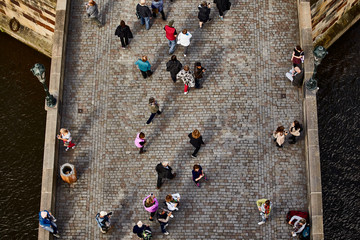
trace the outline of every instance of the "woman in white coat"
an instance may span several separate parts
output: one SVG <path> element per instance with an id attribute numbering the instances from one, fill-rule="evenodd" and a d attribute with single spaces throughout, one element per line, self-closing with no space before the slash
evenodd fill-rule
<path id="1" fill-rule="evenodd" d="M 177 44 L 179 44 L 183 46 L 184 48 L 184 57 L 186 57 L 187 51 L 190 44 L 190 40 L 192 36 L 190 32 L 187 31 L 187 29 L 184 29 L 178 36 L 177 40 Z"/>

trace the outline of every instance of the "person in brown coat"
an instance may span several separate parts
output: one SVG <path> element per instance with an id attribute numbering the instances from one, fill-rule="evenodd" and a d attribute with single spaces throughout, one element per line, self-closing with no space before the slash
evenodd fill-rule
<path id="1" fill-rule="evenodd" d="M 194 68 L 194 74 L 195 84 L 195 88 L 199 89 L 200 87 L 201 89 L 200 83 L 200 79 L 203 78 L 203 74 L 206 70 L 206 69 L 202 67 L 200 62 L 196 62 Z"/>

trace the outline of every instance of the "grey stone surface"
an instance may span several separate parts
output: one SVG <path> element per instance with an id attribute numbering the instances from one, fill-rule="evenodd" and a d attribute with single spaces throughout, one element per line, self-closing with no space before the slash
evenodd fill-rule
<path id="1" fill-rule="evenodd" d="M 183 83 L 173 84 L 165 66 L 169 59 L 167 42 L 163 28 L 167 22 L 157 18 L 148 32 L 140 25 L 135 16 L 136 1 L 125 0 L 121 1 L 97 1 L 105 26 L 100 29 L 86 21 L 83 1 L 72 1 L 68 36 L 61 126 L 69 129 L 78 145 L 76 150 L 67 152 L 60 145 L 59 165 L 68 162 L 75 165 L 79 179 L 72 187 L 57 178 L 56 215 L 62 239 L 136 239 L 131 227 L 139 220 L 149 224 L 148 215 L 142 205 L 142 199 L 153 191 L 161 203 L 167 194 L 178 192 L 183 196 L 180 210 L 171 221 L 168 228 L 170 235 L 165 237 L 161 234 L 159 224 L 155 221 L 150 223 L 156 239 L 290 239 L 290 227 L 284 222 L 287 210 L 306 210 L 307 203 L 303 137 L 296 145 L 285 144 L 284 149 L 278 150 L 270 136 L 273 130 L 280 124 L 288 127 L 295 118 L 303 122 L 301 93 L 283 75 L 291 68 L 290 53 L 299 40 L 296 1 L 233 1 L 232 9 L 227 13 L 223 22 L 219 18 L 217 12 L 212 9 L 213 21 L 206 24 L 202 30 L 198 29 L 197 10 L 198 0 L 165 2 L 165 11 L 169 20 L 174 19 L 178 32 L 185 27 L 193 34 L 188 56 L 184 58 L 180 47 L 175 53 L 183 64 L 190 64 L 192 69 L 195 61 L 200 61 L 207 70 L 202 90 L 190 90 L 189 95 L 183 95 Z M 156 164 L 167 159 L 178 174 L 176 179 L 166 182 L 160 191 L 156 190 Z M 259 198 L 269 198 L 274 202 L 271 221 L 261 226 L 256 225 L 260 218 L 255 202 Z M 113 34 L 121 19 L 125 20 L 132 30 L 134 37 L 128 49 L 122 51 L 119 39 Z M 106 235 L 101 234 L 94 218 L 98 211 L 113 211 L 113 229 Z M 199 129 L 206 144 L 200 151 L 196 160 L 189 157 L 193 150 L 186 136 L 195 128 Z M 152 77 L 144 80 L 133 64 L 143 54 L 149 56 L 154 72 Z M 148 97 L 158 98 L 163 114 L 154 119 L 153 125 L 147 127 L 145 123 L 150 114 L 146 106 Z M 196 188 L 191 179 L 191 170 L 194 163 L 200 163 L 209 179 L 200 189 Z M 140 156 L 133 142 L 138 131 L 143 131 L 148 138 L 147 152 Z"/>

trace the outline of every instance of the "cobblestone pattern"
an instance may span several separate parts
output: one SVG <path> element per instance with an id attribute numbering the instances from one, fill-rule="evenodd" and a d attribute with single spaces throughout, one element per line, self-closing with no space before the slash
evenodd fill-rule
<path id="1" fill-rule="evenodd" d="M 75 164 L 78 174 L 78 181 L 72 188 L 58 178 L 56 214 L 62 239 L 136 239 L 131 227 L 139 220 L 149 224 L 148 215 L 142 205 L 143 198 L 152 192 L 162 201 L 168 193 L 179 192 L 182 196 L 180 210 L 171 221 L 168 228 L 170 236 L 162 236 L 158 222 L 150 222 L 155 239 L 290 239 L 290 228 L 285 222 L 285 213 L 291 209 L 306 209 L 306 181 L 303 139 L 295 145 L 285 144 L 284 149 L 278 151 L 270 135 L 280 123 L 287 127 L 295 119 L 302 121 L 301 93 L 283 75 L 291 66 L 290 60 L 292 49 L 298 42 L 298 31 L 296 1 L 284 0 L 251 0 L 233 1 L 232 7 L 222 23 L 213 7 L 211 15 L 215 20 L 206 24 L 202 30 L 198 29 L 197 12 L 198 1 L 193 0 L 165 2 L 165 12 L 169 20 L 174 19 L 178 33 L 184 27 L 194 34 L 188 56 L 184 58 L 180 47 L 175 53 L 183 64 L 190 64 L 192 68 L 195 61 L 200 61 L 207 69 L 202 90 L 190 90 L 189 95 L 183 95 L 183 83 L 173 84 L 165 66 L 169 58 L 167 42 L 163 28 L 166 23 L 158 17 L 147 32 L 135 17 L 136 0 L 113 1 L 98 1 L 105 26 L 100 29 L 85 20 L 83 1 L 72 1 L 67 53 L 61 126 L 70 129 L 78 148 L 72 152 L 60 152 L 59 165 L 68 162 Z M 166 182 L 160 191 L 156 190 L 156 164 L 167 159 L 178 174 L 176 179 Z M 131 27 L 134 37 L 127 50 L 121 49 L 120 40 L 113 33 L 122 18 Z M 273 202 L 271 221 L 259 227 L 260 216 L 255 203 L 258 198 L 270 198 Z M 100 210 L 113 211 L 113 229 L 105 235 L 101 234 L 94 218 Z M 195 128 L 199 129 L 207 145 L 201 149 L 196 160 L 190 157 L 193 147 L 189 144 L 187 135 Z M 151 78 L 144 80 L 133 64 L 143 54 L 148 55 L 155 72 Z M 191 179 L 191 170 L 194 163 L 201 163 L 209 179 L 200 189 L 196 188 Z M 149 97 L 157 98 L 163 111 L 163 115 L 155 117 L 153 125 L 147 127 L 145 123 L 150 114 L 146 105 Z M 136 133 L 144 131 L 148 138 L 147 152 L 140 156 L 133 143 Z"/>

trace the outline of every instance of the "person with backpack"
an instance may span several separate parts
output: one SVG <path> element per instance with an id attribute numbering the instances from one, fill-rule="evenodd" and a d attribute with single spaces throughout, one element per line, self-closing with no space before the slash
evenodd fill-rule
<path id="1" fill-rule="evenodd" d="M 161 113 L 159 105 L 155 99 L 156 98 L 151 97 L 150 96 L 149 101 L 148 107 L 151 113 L 151 114 L 149 118 L 146 123 L 147 125 L 152 124 L 152 122 L 153 118 L 157 115 L 156 114 L 160 115 L 162 112 Z"/>
<path id="2" fill-rule="evenodd" d="M 148 211 L 150 214 L 149 220 L 152 221 L 153 221 L 153 218 L 155 215 L 159 205 L 158 201 L 153 193 L 152 193 L 146 197 L 143 201 L 143 205 L 146 211 Z"/>
<path id="3" fill-rule="evenodd" d="M 105 234 L 106 233 L 107 233 L 110 228 L 111 223 L 110 220 L 112 213 L 113 212 L 108 213 L 104 211 L 102 211 L 96 215 L 95 218 L 97 222 L 101 232 Z"/>
<path id="4" fill-rule="evenodd" d="M 150 240 L 152 238 L 152 234 L 151 229 L 149 226 L 144 224 L 140 221 L 133 227 L 133 233 L 138 235 L 137 236 L 141 239 L 146 240 Z"/>
<path id="5" fill-rule="evenodd" d="M 120 23 L 120 24 L 117 28 L 115 32 L 115 35 L 119 37 L 121 42 L 122 48 L 123 50 L 129 43 L 129 38 L 133 38 L 132 32 L 131 31 L 129 27 L 129 25 L 128 27 L 122 19 Z"/>
<path id="6" fill-rule="evenodd" d="M 301 134 L 302 130 L 303 130 L 301 125 L 300 124 L 296 119 L 291 125 L 289 129 L 290 136 L 289 139 L 290 140 L 289 143 L 291 144 L 295 144 L 296 142 L 296 137 L 299 137 Z"/>
<path id="7" fill-rule="evenodd" d="M 258 225 L 261 225 L 265 223 L 268 219 L 271 211 L 272 205 L 271 201 L 267 199 L 258 199 L 256 203 L 259 211 L 262 218 L 262 221 L 258 222 Z"/>
<path id="8" fill-rule="evenodd" d="M 166 71 L 169 71 L 171 75 L 171 77 L 174 83 L 176 83 L 177 74 L 181 71 L 182 67 L 182 65 L 180 61 L 178 60 L 177 59 L 176 55 L 173 55 L 170 60 L 166 63 Z"/>

